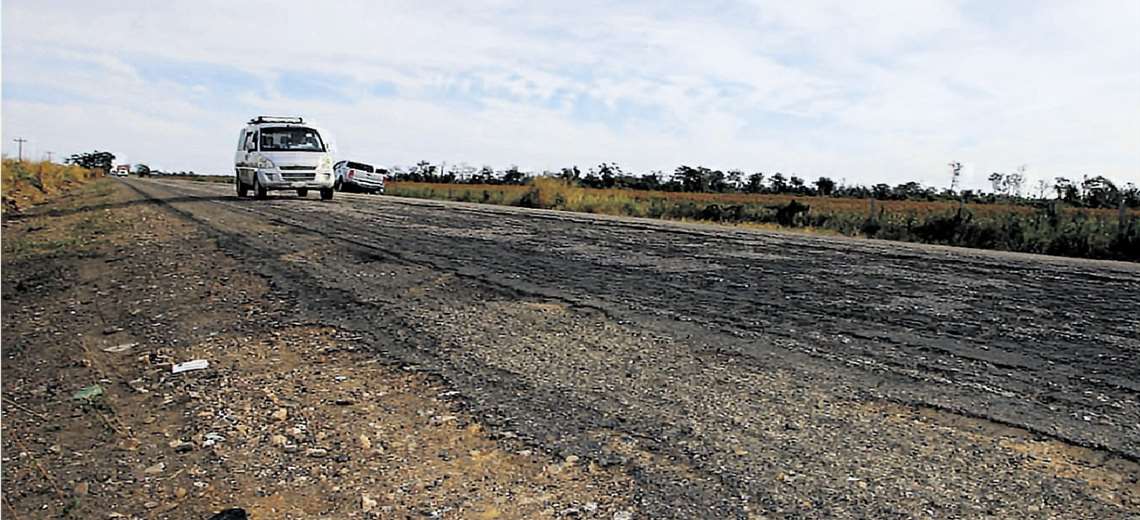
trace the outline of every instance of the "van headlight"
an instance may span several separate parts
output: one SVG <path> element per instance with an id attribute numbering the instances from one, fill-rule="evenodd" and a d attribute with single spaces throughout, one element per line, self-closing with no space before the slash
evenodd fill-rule
<path id="1" fill-rule="evenodd" d="M 257 167 L 261 169 L 275 169 L 275 164 L 269 159 L 263 156 L 258 158 Z"/>

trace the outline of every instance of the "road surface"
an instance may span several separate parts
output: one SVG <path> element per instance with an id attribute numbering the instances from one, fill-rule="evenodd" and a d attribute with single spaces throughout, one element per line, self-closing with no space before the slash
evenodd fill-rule
<path id="1" fill-rule="evenodd" d="M 1140 269 L 1137 265 L 475 205 L 341 194 L 331 203 L 278 194 L 265 201 L 236 198 L 230 185 L 132 179 L 121 181 L 139 194 L 208 229 L 227 252 L 270 280 L 278 297 L 297 302 L 297 320 L 334 326 L 368 336 L 378 357 L 437 375 L 505 439 L 627 470 L 637 481 L 637 501 L 644 514 L 683 517 L 1009 515 L 1061 507 L 1064 516 L 1116 516 L 1140 506 L 1136 465 L 1140 458 Z"/>

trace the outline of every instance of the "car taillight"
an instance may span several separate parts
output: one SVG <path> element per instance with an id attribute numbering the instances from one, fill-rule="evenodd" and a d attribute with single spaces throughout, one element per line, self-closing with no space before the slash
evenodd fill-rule
<path id="1" fill-rule="evenodd" d="M 354 175 L 354 170 L 349 170 L 348 175 L 349 178 L 352 178 Z"/>

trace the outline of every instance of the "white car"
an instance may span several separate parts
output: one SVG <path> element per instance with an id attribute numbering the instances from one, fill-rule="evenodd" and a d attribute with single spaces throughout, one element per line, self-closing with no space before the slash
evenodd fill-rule
<path id="1" fill-rule="evenodd" d="M 334 191 L 333 161 L 328 146 L 317 129 L 307 124 L 299 117 L 278 117 L 260 116 L 251 120 L 240 133 L 235 156 L 235 184 L 238 197 L 245 197 L 251 190 L 258 199 L 265 199 L 269 190 L 295 190 L 300 197 L 306 197 L 309 189 L 318 189 L 322 200 L 332 199 Z"/>
<path id="2" fill-rule="evenodd" d="M 336 188 L 338 191 L 355 190 L 373 193 L 384 193 L 385 172 L 367 164 L 350 161 L 339 161 L 334 166 Z"/>

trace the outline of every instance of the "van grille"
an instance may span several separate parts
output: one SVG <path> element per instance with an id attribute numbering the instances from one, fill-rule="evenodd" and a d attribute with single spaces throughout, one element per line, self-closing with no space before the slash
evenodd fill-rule
<path id="1" fill-rule="evenodd" d="M 315 172 L 310 170 L 303 172 L 294 172 L 284 171 L 280 174 L 282 178 L 287 181 L 310 181 L 315 180 Z"/>
<path id="2" fill-rule="evenodd" d="M 310 171 L 316 169 L 312 166 L 296 165 L 290 165 L 288 166 L 281 166 L 280 169 L 283 170 L 297 170 L 299 171 L 304 170 L 308 170 Z"/>

